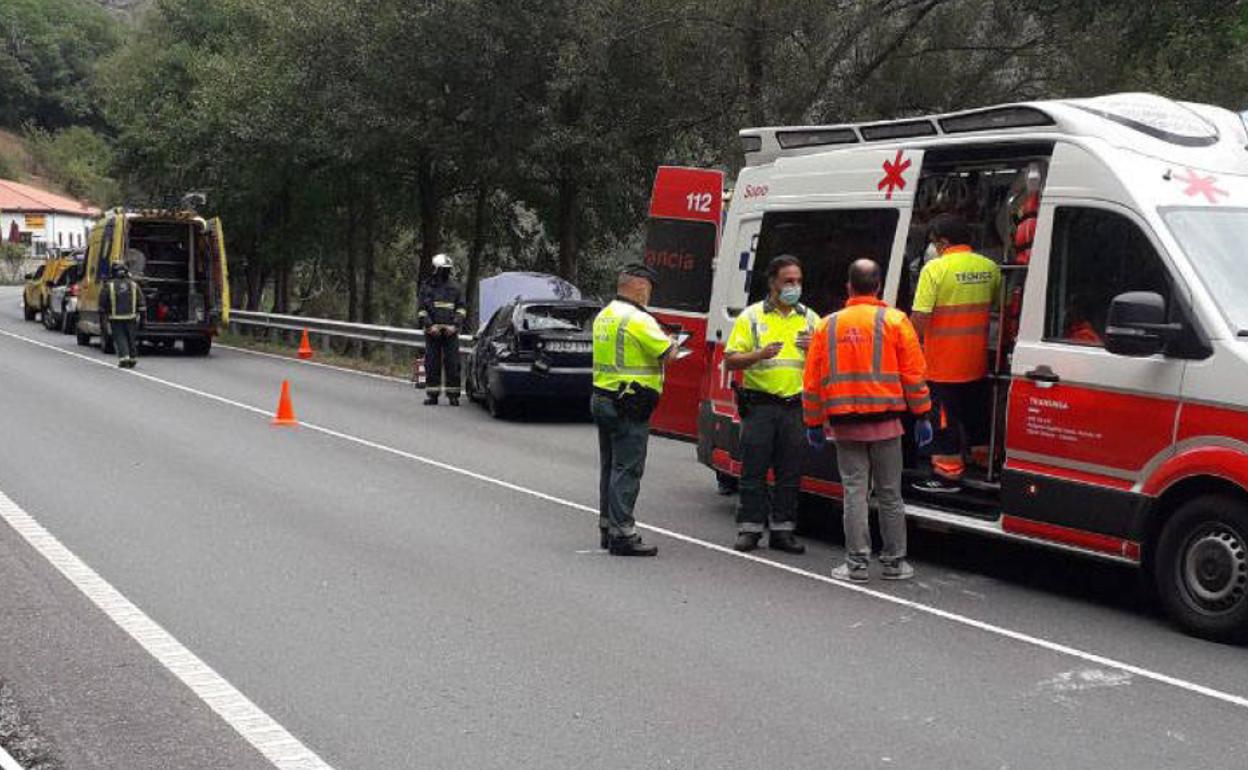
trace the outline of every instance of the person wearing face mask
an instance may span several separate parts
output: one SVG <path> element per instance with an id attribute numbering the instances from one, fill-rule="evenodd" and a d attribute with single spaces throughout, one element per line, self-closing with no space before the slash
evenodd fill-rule
<path id="1" fill-rule="evenodd" d="M 418 322 L 425 332 L 426 346 L 425 356 L 427 373 L 425 405 L 437 405 L 441 393 L 445 392 L 451 406 L 458 406 L 461 391 L 458 332 L 466 317 L 466 309 L 462 290 L 451 278 L 452 262 L 447 254 L 437 254 L 432 259 L 434 273 L 421 288 L 419 295 Z"/>
<path id="2" fill-rule="evenodd" d="M 941 214 L 929 224 L 929 240 L 940 256 L 926 265 L 921 272 L 910 318 L 923 344 L 934 407 L 936 434 L 931 450 L 931 477 L 912 486 L 919 491 L 934 494 L 959 493 L 965 468 L 961 437 L 964 432 L 974 464 L 988 465 L 992 389 L 988 380 L 988 342 L 991 312 L 998 305 L 1002 276 L 998 264 L 974 252 L 970 244 L 972 233 L 966 221 L 954 214 Z"/>
<path id="3" fill-rule="evenodd" d="M 802 304 L 802 267 L 795 257 L 784 255 L 772 259 L 767 268 L 769 294 L 764 301 L 746 307 L 737 318 L 725 346 L 725 365 L 728 370 L 745 372 L 737 396 L 740 417 L 741 473 L 736 519 L 738 532 L 735 549 L 746 553 L 757 548 L 765 529 L 769 529 L 768 547 L 797 555 L 806 550 L 795 538 L 800 477 L 805 452 L 802 413 L 803 373 L 812 330 L 820 318 Z M 767 470 L 774 471 L 774 490 L 767 490 Z"/>

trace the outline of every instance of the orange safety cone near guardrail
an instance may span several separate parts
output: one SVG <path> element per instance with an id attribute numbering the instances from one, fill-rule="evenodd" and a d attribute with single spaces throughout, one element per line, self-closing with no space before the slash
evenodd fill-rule
<path id="1" fill-rule="evenodd" d="M 305 328 L 302 333 L 301 341 L 297 353 L 299 359 L 306 360 L 313 358 L 313 351 L 310 345 L 308 332 L 306 328 Z"/>
<path id="2" fill-rule="evenodd" d="M 288 380 L 284 380 L 282 384 L 281 392 L 278 406 L 276 414 L 272 422 L 273 426 L 297 426 L 298 422 L 295 416 L 291 400 L 289 382 Z"/>

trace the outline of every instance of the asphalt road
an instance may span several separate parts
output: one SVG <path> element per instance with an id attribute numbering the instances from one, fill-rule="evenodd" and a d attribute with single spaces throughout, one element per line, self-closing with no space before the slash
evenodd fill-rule
<path id="1" fill-rule="evenodd" d="M 1131 571 L 969 537 L 917 532 L 911 540 L 918 580 L 871 587 L 914 604 L 897 604 L 768 563 L 825 574 L 841 554 L 837 539 L 811 542 L 806 556 L 750 560 L 709 546 L 733 541 L 732 500 L 715 496 L 713 480 L 685 443 L 655 439 L 638 512 L 640 520 L 680 535 L 647 534 L 661 548 L 658 559 L 618 559 L 598 553 L 594 506 L 597 457 L 592 425 L 566 421 L 495 422 L 476 407 L 426 409 L 406 384 L 232 350 L 214 349 L 211 357 L 145 356 L 135 375 L 79 358 L 108 359 L 21 319 L 14 291 L 0 289 L 0 489 L 111 584 L 334 768 L 475 767 L 957 767 L 1246 767 L 1248 759 L 1248 650 L 1188 639 L 1159 617 Z M 74 767 L 263 767 L 250 747 L 0 523 L 0 581 L 26 587 L 18 600 L 0 597 L 0 672 Z M 315 428 L 277 429 L 245 405 L 272 410 L 283 378 L 291 381 L 297 415 Z M 59 658 L 106 670 L 98 676 L 52 663 Z M 99 706 L 75 707 L 89 689 Z M 813 506 L 812 520 L 837 521 Z M 1125 672 L 1096 655 L 1136 667 Z"/>

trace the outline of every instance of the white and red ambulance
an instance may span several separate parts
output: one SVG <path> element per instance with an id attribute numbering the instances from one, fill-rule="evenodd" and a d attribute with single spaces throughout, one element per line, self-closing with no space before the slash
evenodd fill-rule
<path id="1" fill-rule="evenodd" d="M 882 123 L 742 130 L 747 165 L 738 178 L 722 234 L 707 321 L 708 366 L 698 420 L 698 459 L 722 474 L 739 474 L 738 421 L 721 352 L 736 314 L 766 293 L 763 267 L 778 254 L 796 255 L 805 265 L 805 302 L 822 314 L 842 306 L 847 265 L 858 257 L 873 257 L 886 268 L 885 300 L 908 311 L 927 243 L 926 222 L 940 212 L 960 213 L 976 230 L 976 248 L 1004 266 L 1002 309 L 995 317 L 990 355 L 995 398 L 984 405 L 994 424 L 992 462 L 956 495 L 928 496 L 906 484 L 908 515 L 937 529 L 957 528 L 1136 565 L 1152 572 L 1165 607 L 1191 633 L 1222 640 L 1248 639 L 1248 132 L 1239 114 L 1139 93 L 1096 98 L 1020 104 Z M 808 456 L 804 489 L 835 499 L 841 492 L 831 451 Z M 907 451 L 907 481 L 925 474 L 923 459 Z"/>
<path id="2" fill-rule="evenodd" d="M 658 168 L 651 197 L 644 252 L 645 262 L 657 271 L 659 279 L 649 306 L 656 318 L 688 354 L 670 363 L 665 372 L 664 395 L 652 418 L 651 425 L 654 432 L 676 438 L 695 439 L 697 435 L 697 414 L 708 367 L 707 321 L 722 215 L 724 176 L 722 172 L 705 169 L 665 166 Z"/>

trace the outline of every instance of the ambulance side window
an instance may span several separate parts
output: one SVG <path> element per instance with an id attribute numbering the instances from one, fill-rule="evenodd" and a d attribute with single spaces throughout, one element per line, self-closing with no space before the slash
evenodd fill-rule
<path id="1" fill-rule="evenodd" d="M 870 258 L 879 263 L 883 273 L 887 274 L 899 216 L 897 209 L 874 209 L 834 210 L 768 213 L 764 216 L 751 276 L 749 303 L 763 300 L 768 294 L 767 265 L 775 257 L 785 255 L 797 256 L 803 267 L 803 303 L 821 316 L 843 307 L 847 298 L 846 285 L 849 265 L 858 258 Z"/>
<path id="2" fill-rule="evenodd" d="M 1061 207 L 1056 212 L 1050 259 L 1045 318 L 1045 340 L 1079 345 L 1103 347 L 1107 311 L 1113 298 L 1124 292 L 1144 291 L 1160 293 L 1173 313 L 1171 282 L 1166 267 L 1147 237 L 1133 221 L 1117 213 L 1095 208 Z"/>

